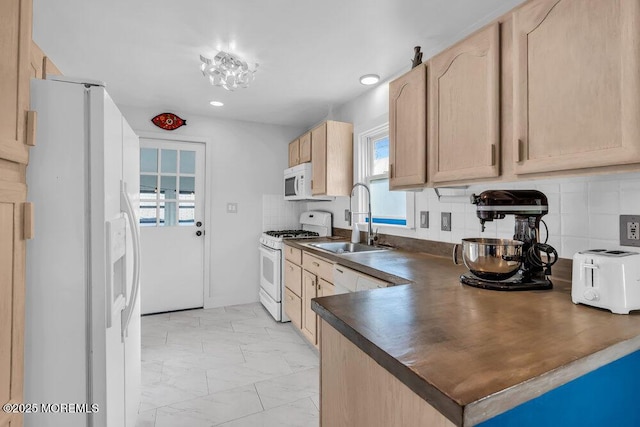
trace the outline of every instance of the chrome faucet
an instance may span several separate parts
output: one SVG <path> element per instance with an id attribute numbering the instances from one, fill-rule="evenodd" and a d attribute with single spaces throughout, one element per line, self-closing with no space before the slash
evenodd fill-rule
<path id="1" fill-rule="evenodd" d="M 350 196 L 350 205 L 349 209 L 350 213 L 350 219 L 353 223 L 352 226 L 357 228 L 357 223 L 353 222 L 353 215 L 362 214 L 367 214 L 368 219 L 367 240 L 367 245 L 373 245 L 372 220 L 371 200 L 371 196 L 369 187 L 365 184 L 361 183 L 357 183 L 353 185 Z M 358 186 L 362 186 L 366 189 L 368 201 L 368 212 L 352 212 L 352 200 L 354 191 Z"/>

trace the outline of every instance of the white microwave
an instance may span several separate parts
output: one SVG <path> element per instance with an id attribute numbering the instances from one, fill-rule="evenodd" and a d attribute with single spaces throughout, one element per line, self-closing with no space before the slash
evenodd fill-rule
<path id="1" fill-rule="evenodd" d="M 284 200 L 333 200 L 333 197 L 319 196 L 312 196 L 311 184 L 312 176 L 312 163 L 306 162 L 284 170 Z"/>

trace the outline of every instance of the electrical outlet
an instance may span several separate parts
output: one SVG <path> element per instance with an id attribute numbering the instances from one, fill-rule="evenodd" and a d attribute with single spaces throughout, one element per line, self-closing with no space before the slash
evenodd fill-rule
<path id="1" fill-rule="evenodd" d="M 449 212 L 442 212 L 441 215 L 441 231 L 451 231 L 451 213 Z"/>
<path id="2" fill-rule="evenodd" d="M 640 247 L 640 215 L 620 215 L 620 246 L 635 246 Z"/>
<path id="3" fill-rule="evenodd" d="M 344 220 L 350 223 L 351 218 L 350 215 L 350 211 L 349 209 L 345 209 L 344 214 Z"/>
<path id="4" fill-rule="evenodd" d="M 238 205 L 237 203 L 227 203 L 227 213 L 231 213 L 235 214 L 237 213 Z"/>
<path id="5" fill-rule="evenodd" d="M 420 228 L 429 228 L 429 211 L 420 211 Z"/>

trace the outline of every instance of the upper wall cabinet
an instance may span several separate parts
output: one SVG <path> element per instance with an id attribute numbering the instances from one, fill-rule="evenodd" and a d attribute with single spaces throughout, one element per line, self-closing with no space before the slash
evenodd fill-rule
<path id="1" fill-rule="evenodd" d="M 390 176 L 389 185 L 390 189 L 397 189 L 423 186 L 426 181 L 426 89 L 427 65 L 420 65 L 389 84 L 389 130 L 390 134 L 389 157 L 390 162 L 389 167 Z"/>
<path id="2" fill-rule="evenodd" d="M 289 143 L 288 152 L 288 167 L 292 167 L 298 165 L 300 162 L 300 154 L 299 149 L 300 145 L 299 143 L 300 139 L 297 139 Z"/>
<path id="3" fill-rule="evenodd" d="M 498 164 L 500 135 L 500 107 L 499 103 L 500 71 L 500 41 L 499 24 L 495 23 L 431 59 L 429 77 L 429 110 L 430 181 L 439 182 L 496 177 L 500 173 Z"/>
<path id="4" fill-rule="evenodd" d="M 27 112 L 29 105 L 30 51 L 31 37 L 31 18 L 32 8 L 30 0 L 1 1 L 2 9 L 0 20 L 0 90 L 0 158 L 22 164 L 28 164 L 28 149 L 24 142 L 25 138 Z"/>
<path id="5" fill-rule="evenodd" d="M 312 182 L 311 181 L 312 195 L 345 196 L 350 195 L 353 182 L 353 125 L 350 123 L 327 121 L 316 127 L 311 132 Z"/>
<path id="6" fill-rule="evenodd" d="M 515 51 L 514 90 L 514 141 L 515 173 L 522 174 L 574 169 L 640 162 L 640 2 L 636 0 L 536 0 L 514 11 L 514 47 Z"/>
<path id="7" fill-rule="evenodd" d="M 307 132 L 299 138 L 299 163 L 304 163 L 312 161 L 311 148 L 311 132 Z"/>

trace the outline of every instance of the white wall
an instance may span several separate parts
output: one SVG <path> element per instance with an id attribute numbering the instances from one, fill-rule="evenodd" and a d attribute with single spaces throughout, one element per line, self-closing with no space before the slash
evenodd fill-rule
<path id="1" fill-rule="evenodd" d="M 303 129 L 198 116 L 185 116 L 188 125 L 170 132 L 161 130 L 151 123 L 151 118 L 163 111 L 156 109 L 119 106 L 122 112 L 136 133 L 148 136 L 151 132 L 165 137 L 169 135 L 185 140 L 206 140 L 208 179 L 206 183 L 207 199 L 210 216 L 205 227 L 210 238 L 210 283 L 205 285 L 205 306 L 213 307 L 258 301 L 259 271 L 257 244 L 263 225 L 263 194 L 282 194 L 282 171 L 287 167 L 288 153 L 288 143 L 303 131 Z M 238 203 L 238 214 L 228 214 L 225 207 L 228 202 Z"/>
<path id="2" fill-rule="evenodd" d="M 510 217 L 487 224 L 486 231 L 481 235 L 478 219 L 475 215 L 475 206 L 470 204 L 468 195 L 490 189 L 502 188 L 537 189 L 548 195 L 550 209 L 549 214 L 543 218 L 549 226 L 549 241 L 563 258 L 571 258 L 576 251 L 589 248 L 619 248 L 619 214 L 640 214 L 640 173 L 630 173 L 518 182 L 475 185 L 458 192 L 442 191 L 457 195 L 453 203 L 444 203 L 439 201 L 432 188 L 415 193 L 415 218 L 419 227 L 419 211 L 430 211 L 430 227 L 426 229 L 411 229 L 392 227 L 379 227 L 380 233 L 455 243 L 466 237 L 492 237 L 511 238 L 513 234 L 514 220 Z M 358 135 L 388 118 L 388 80 L 358 98 L 334 110 L 333 119 L 354 123 L 354 145 L 359 140 Z M 349 207 L 349 198 L 339 198 L 335 202 L 310 203 L 309 208 L 320 208 L 334 213 L 334 227 L 348 228 L 343 211 Z M 440 212 L 452 212 L 452 232 L 440 231 Z"/>

